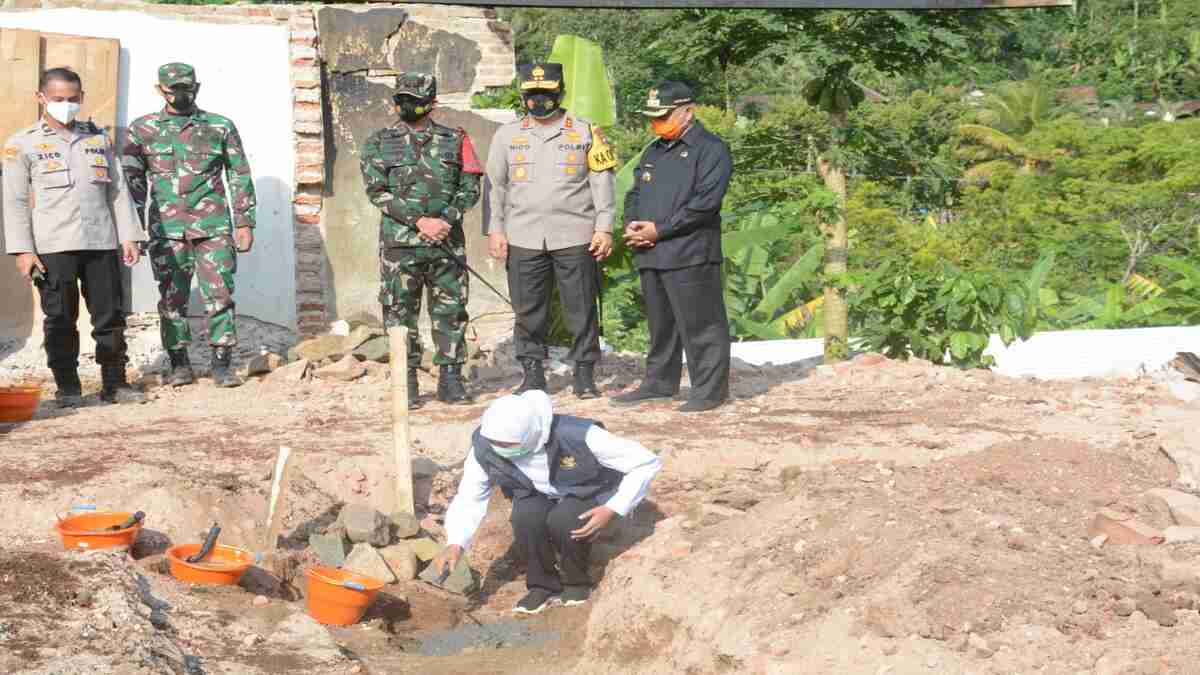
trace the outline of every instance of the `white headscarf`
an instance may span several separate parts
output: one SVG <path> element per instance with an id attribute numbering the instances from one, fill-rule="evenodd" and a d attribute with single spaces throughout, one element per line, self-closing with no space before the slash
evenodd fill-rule
<path id="1" fill-rule="evenodd" d="M 542 451 L 549 438 L 553 415 L 551 399 L 544 391 L 532 390 L 519 395 L 507 395 L 493 402 L 482 416 L 480 434 L 488 441 L 520 444 L 520 448 L 506 448 L 492 447 L 502 456 L 511 457 Z"/>

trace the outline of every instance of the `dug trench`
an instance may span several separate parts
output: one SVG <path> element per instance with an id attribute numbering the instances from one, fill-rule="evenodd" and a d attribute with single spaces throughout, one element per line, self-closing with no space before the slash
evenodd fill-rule
<path id="1" fill-rule="evenodd" d="M 664 468 L 641 507 L 594 546 L 596 592 L 590 604 L 517 620 L 507 612 L 524 591 L 522 562 L 513 550 L 505 500 L 497 495 L 470 555 L 483 589 L 468 600 L 409 580 L 387 586 L 360 623 L 343 629 L 320 626 L 305 614 L 303 569 L 316 561 L 308 535 L 328 531 L 344 504 L 368 501 L 390 487 L 390 384 L 381 372 L 350 382 L 253 380 L 237 390 L 216 390 L 207 383 L 177 390 L 154 388 L 149 405 L 85 408 L 63 416 L 48 411 L 2 434 L 0 558 L 0 671 L 40 673 L 462 673 L 797 673 L 1063 673 L 1186 672 L 1200 661 L 1200 594 L 1200 544 L 1186 541 L 1127 543 L 1129 532 L 1179 531 L 1181 515 L 1146 493 L 1168 487 L 1187 493 L 1187 479 L 1162 449 L 1172 443 L 1200 451 L 1191 432 L 1200 410 L 1173 400 L 1155 377 L 1044 383 L 867 356 L 834 368 L 741 366 L 734 375 L 735 401 L 713 413 L 682 419 L 669 401 L 617 413 L 605 400 L 577 401 L 556 380 L 553 399 L 562 411 L 602 419 L 613 432 L 635 438 L 664 458 Z M 283 443 L 299 453 L 278 554 L 250 571 L 238 587 L 187 586 L 164 573 L 166 544 L 195 542 L 214 520 L 223 523 L 223 542 L 259 548 L 274 452 Z M 468 434 L 488 402 L 517 382 L 510 372 L 495 372 L 473 384 L 482 394 L 475 405 L 451 408 L 430 403 L 412 415 L 418 505 L 423 533 L 442 542 L 442 518 L 460 473 Z M 56 515 L 84 497 L 114 509 L 146 511 L 145 530 L 132 552 L 64 553 L 50 530 Z M 616 356 L 601 367 L 600 384 L 609 396 L 636 382 L 635 362 Z"/>

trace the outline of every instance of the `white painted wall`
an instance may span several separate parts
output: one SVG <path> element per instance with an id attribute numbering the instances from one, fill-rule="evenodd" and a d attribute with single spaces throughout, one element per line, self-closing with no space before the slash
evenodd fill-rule
<path id="1" fill-rule="evenodd" d="M 1163 369 L 1181 350 L 1200 354 L 1200 327 L 1162 327 L 1137 329 L 1057 331 L 1037 333 L 1027 341 L 1017 341 L 1005 347 L 998 336 L 993 336 L 985 353 L 994 356 L 996 360 L 995 372 L 1012 377 L 1030 376 L 1049 380 L 1091 377 L 1113 377 L 1134 376 Z M 731 355 L 753 365 L 792 363 L 809 359 L 820 359 L 823 353 L 823 339 L 734 342 Z"/>
<path id="2" fill-rule="evenodd" d="M 288 32 L 285 25 L 252 25 L 210 24 L 159 18 L 134 12 L 117 12 L 76 9 L 0 12 L 0 27 L 119 39 L 121 46 L 117 124 L 124 128 L 135 118 L 162 108 L 163 102 L 154 89 L 160 64 L 177 61 L 192 64 L 202 85 L 198 103 L 203 109 L 229 117 L 236 123 L 249 157 L 258 199 L 256 242 L 251 254 L 239 256 L 235 298 L 238 312 L 268 322 L 295 329 L 295 254 L 291 207 L 295 157 L 292 124 L 292 97 Z M 133 273 L 133 311 L 155 311 L 158 293 L 147 261 L 142 261 Z M 202 316 L 203 307 L 194 289 L 191 313 Z"/>

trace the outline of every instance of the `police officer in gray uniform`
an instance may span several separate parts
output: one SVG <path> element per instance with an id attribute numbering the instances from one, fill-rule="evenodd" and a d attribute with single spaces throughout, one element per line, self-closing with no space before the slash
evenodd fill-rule
<path id="1" fill-rule="evenodd" d="M 83 400 L 78 372 L 79 338 L 77 327 L 80 284 L 92 319 L 96 361 L 100 365 L 103 385 L 100 398 L 107 402 L 145 402 L 144 396 L 130 387 L 126 380 L 125 310 L 120 264 L 135 265 L 141 255 L 138 243 L 146 238 L 138 222 L 120 167 L 104 133 L 92 123 L 75 120 L 84 96 L 80 77 L 68 68 L 54 68 L 43 73 L 36 97 L 45 111 L 43 118 L 8 139 L 3 148 L 3 206 L 7 254 L 14 256 L 19 273 L 37 286 L 44 315 L 44 348 L 57 385 L 56 400 L 64 407 L 78 406 Z"/>
<path id="2" fill-rule="evenodd" d="M 517 393 L 547 388 L 542 362 L 547 356 L 546 341 L 549 324 L 552 276 L 556 278 L 567 326 L 575 339 L 567 358 L 574 362 L 574 393 L 582 399 L 598 396 L 593 370 L 600 357 L 597 299 L 599 292 L 599 263 L 612 253 L 616 158 L 597 128 L 559 107 L 565 90 L 561 64 L 546 63 L 522 66 L 518 73 L 526 117 L 499 128 L 492 141 L 486 171 L 491 184 L 489 242 L 491 256 L 507 262 L 508 282 L 514 308 L 516 352 L 525 374 Z"/>

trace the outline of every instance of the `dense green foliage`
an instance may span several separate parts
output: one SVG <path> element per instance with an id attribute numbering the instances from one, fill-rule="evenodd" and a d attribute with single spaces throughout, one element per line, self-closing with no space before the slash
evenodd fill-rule
<path id="1" fill-rule="evenodd" d="M 1200 323 L 1200 120 L 1180 118 L 1185 99 L 1200 98 L 1200 4 L 1165 0 L 1080 0 L 1078 10 L 951 13 L 725 10 L 650 11 L 506 9 L 516 31 L 519 61 L 542 58 L 558 33 L 577 33 L 602 44 L 609 62 L 621 124 L 608 132 L 622 159 L 632 161 L 651 138 L 636 113 L 647 87 L 666 77 L 684 79 L 697 88 L 705 124 L 731 144 L 736 170 L 725 205 L 726 295 L 732 328 L 739 339 L 819 335 L 820 289 L 828 283 L 848 291 L 853 332 L 867 347 L 965 365 L 983 365 L 988 333 L 1014 340 L 1035 330 Z M 819 271 L 823 240 L 817 226 L 838 204 L 816 175 L 817 158 L 831 159 L 849 171 L 850 274 L 829 280 Z M 620 250 L 607 266 L 605 337 L 621 348 L 643 348 L 646 342 L 640 295 L 628 252 Z M 805 83 L 839 64 L 849 64 L 848 78 L 867 88 L 868 99 L 838 128 L 801 95 Z"/>
<path id="2" fill-rule="evenodd" d="M 844 288 L 851 303 L 852 332 L 872 347 L 970 366 L 984 363 L 980 345 L 989 331 L 1012 339 L 1033 330 L 1199 324 L 1200 309 L 1200 119 L 1188 118 L 1200 97 L 1200 2 L 1177 0 L 1077 0 L 1077 7 L 997 12 L 864 12 L 797 10 L 609 10 L 517 8 L 499 12 L 513 26 L 518 63 L 545 58 L 560 33 L 593 39 L 604 49 L 620 122 L 605 133 L 626 165 L 618 184 L 627 184 L 633 163 L 651 137 L 638 111 L 649 87 L 666 78 L 685 80 L 696 88 L 704 123 L 730 144 L 736 166 L 725 205 L 726 299 L 737 339 L 820 335 L 821 288 Z M 643 305 L 630 253 L 619 246 L 606 266 L 605 337 L 620 348 L 645 348 Z M 825 241 L 819 225 L 837 218 L 839 203 L 817 174 L 821 160 L 845 168 L 848 178 L 849 275 L 828 279 L 819 268 Z M 834 73 L 865 89 L 866 100 L 841 119 L 808 104 L 803 94 L 807 82 Z M 476 106 L 516 108 L 519 100 L 512 86 L 476 94 Z"/>

